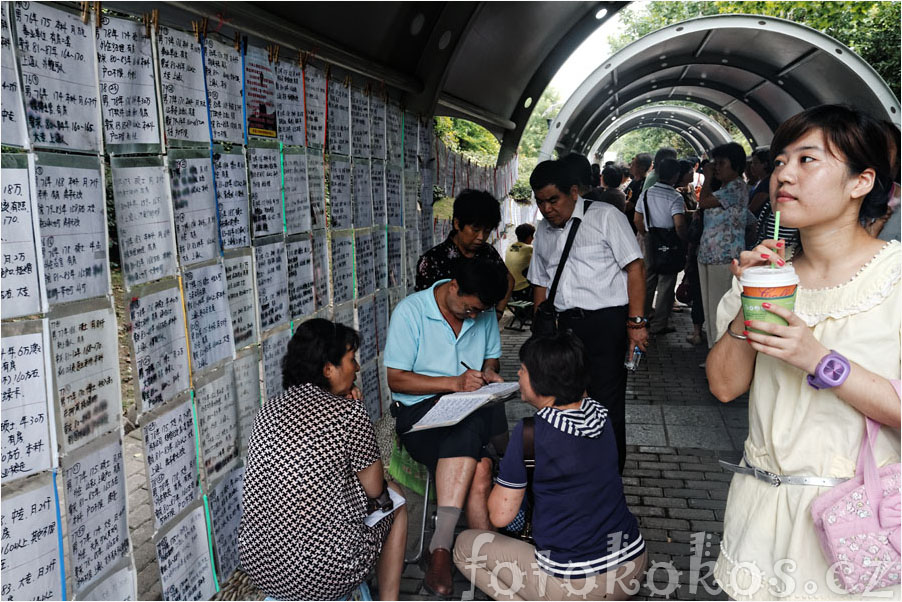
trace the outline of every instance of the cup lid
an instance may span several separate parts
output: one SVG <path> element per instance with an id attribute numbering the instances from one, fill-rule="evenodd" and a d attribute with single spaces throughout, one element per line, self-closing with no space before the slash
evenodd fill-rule
<path id="1" fill-rule="evenodd" d="M 744 269 L 740 280 L 741 286 L 772 286 L 798 284 L 799 279 L 795 271 L 788 263 L 786 266 L 774 268 L 767 266 L 758 266 Z"/>

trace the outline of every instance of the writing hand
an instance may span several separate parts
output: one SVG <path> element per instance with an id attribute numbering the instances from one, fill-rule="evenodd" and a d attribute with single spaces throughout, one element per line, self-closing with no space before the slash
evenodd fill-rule
<path id="1" fill-rule="evenodd" d="M 486 384 L 486 380 L 482 372 L 474 370 L 467 370 L 456 378 L 456 392 L 467 392 L 477 390 Z"/>
<path id="2" fill-rule="evenodd" d="M 487 383 L 497 383 L 504 382 L 504 380 L 496 371 L 489 369 L 485 369 L 483 373 L 484 378 Z"/>
<path id="3" fill-rule="evenodd" d="M 809 374 L 813 374 L 819 361 L 831 351 L 817 340 L 806 323 L 794 313 L 778 305 L 770 303 L 761 303 L 764 309 L 786 320 L 788 324 L 784 325 L 755 320 L 745 322 L 748 344 L 757 351 L 777 358 Z M 769 334 L 764 334 L 748 331 L 749 327 Z"/>

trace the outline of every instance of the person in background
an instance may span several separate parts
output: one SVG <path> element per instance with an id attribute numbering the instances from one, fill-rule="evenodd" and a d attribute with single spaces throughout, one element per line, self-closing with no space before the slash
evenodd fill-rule
<path id="1" fill-rule="evenodd" d="M 257 413 L 249 442 L 243 491 L 243 507 L 238 542 L 242 568 L 264 594 L 280 600 L 345 599 L 376 566 L 380 599 L 397 601 L 407 538 L 407 507 L 402 505 L 370 527 L 363 522 L 373 501 L 384 507 L 389 501 L 388 486 L 400 494 L 398 486 L 385 481 L 374 429 L 354 382 L 359 367 L 355 359 L 360 335 L 346 326 L 319 318 L 301 323 L 289 342 L 282 364 L 284 393 L 267 401 Z"/>
<path id="2" fill-rule="evenodd" d="M 602 174 L 602 189 L 595 189 L 584 194 L 583 197 L 589 200 L 605 202 L 614 206 L 623 213 L 625 206 L 625 195 L 618 187 L 623 178 L 615 166 L 604 167 Z"/>
<path id="3" fill-rule="evenodd" d="M 657 169 L 663 159 L 677 159 L 677 153 L 675 149 L 668 147 L 662 147 L 655 154 L 652 168 L 648 173 L 643 184 L 642 192 L 649 189 L 658 181 Z"/>
<path id="4" fill-rule="evenodd" d="M 772 170 L 769 147 L 758 147 L 752 154 L 749 160 L 748 171 L 757 184 L 750 188 L 748 209 L 754 214 L 756 218 L 759 218 L 763 209 L 769 198 L 769 181 Z"/>
<path id="5" fill-rule="evenodd" d="M 578 186 L 580 195 L 584 195 L 592 190 L 591 179 L 591 167 L 587 158 L 583 155 L 576 153 L 570 153 L 561 160 L 561 164 L 571 171 L 572 175 Z"/>
<path id="6" fill-rule="evenodd" d="M 652 158 L 650 154 L 646 153 L 640 153 L 634 157 L 629 167 L 629 172 L 632 179 L 626 190 L 626 199 L 624 212 L 635 235 L 636 229 L 634 219 L 635 206 L 644 187 L 644 182 L 648 172 L 652 164 Z"/>
<path id="7" fill-rule="evenodd" d="M 518 241 L 508 247 L 505 257 L 505 263 L 510 273 L 514 275 L 515 281 L 511 299 L 521 301 L 532 301 L 532 287 L 526 277 L 533 251 L 532 243 L 536 228 L 531 224 L 525 223 L 518 226 L 514 231 Z"/>
<path id="8" fill-rule="evenodd" d="M 695 173 L 695 165 L 691 159 L 681 159 L 679 162 L 680 170 L 676 188 L 683 198 L 687 210 L 693 210 L 697 209 L 697 195 L 693 184 Z"/>
<path id="9" fill-rule="evenodd" d="M 721 550 L 713 575 L 729 596 L 744 599 L 838 599 L 844 593 L 835 586 L 834 569 L 859 575 L 865 591 L 850 598 L 900 599 L 900 585 L 875 591 L 870 570 L 832 565 L 823 554 L 811 512 L 811 502 L 834 486 L 856 474 L 856 464 L 866 427 L 866 417 L 884 425 L 877 434 L 872 451 L 878 467 L 900 462 L 900 398 L 902 311 L 901 244 L 873 239 L 860 225 L 860 219 L 884 214 L 892 180 L 888 128 L 854 107 L 826 105 L 809 109 L 786 120 L 775 132 L 771 146 L 774 163 L 769 196 L 781 212 L 781 223 L 799 229 L 803 250 L 790 258 L 781 240 L 770 239 L 731 260 L 732 284 L 717 310 L 717 332 L 723 334 L 708 356 L 707 374 L 712 394 L 726 403 L 748 391 L 749 433 L 744 445 L 743 466 L 735 466 L 727 501 Z M 782 264 L 789 259 L 799 280 L 793 312 L 776 304 L 761 307 L 786 321 L 785 325 L 757 320 L 745 321 L 741 307 L 739 277 L 750 267 Z M 876 508 L 875 500 L 851 511 L 859 516 L 879 514 L 881 526 L 892 528 L 890 495 Z M 848 523 L 852 558 L 858 545 L 856 525 Z M 862 551 L 878 539 L 879 531 L 860 544 Z M 876 567 L 892 568 L 893 564 L 877 556 Z M 773 476 L 781 478 L 780 486 L 773 485 Z M 750 580 L 747 567 L 756 567 Z M 867 556 L 857 556 L 866 567 Z"/>
<path id="10" fill-rule="evenodd" d="M 593 188 L 601 186 L 601 166 L 594 162 L 591 166 L 592 173 L 591 174 L 591 180 L 590 184 Z"/>

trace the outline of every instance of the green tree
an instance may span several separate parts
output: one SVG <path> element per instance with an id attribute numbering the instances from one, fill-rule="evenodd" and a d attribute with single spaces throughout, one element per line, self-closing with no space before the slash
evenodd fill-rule
<path id="1" fill-rule="evenodd" d="M 498 139 L 484 127 L 465 119 L 443 116 L 435 117 L 435 132 L 448 148 L 463 155 L 469 159 L 481 165 L 495 165 L 500 147 Z"/>
<path id="2" fill-rule="evenodd" d="M 616 140 L 607 151 L 616 153 L 617 161 L 629 164 L 634 156 L 644 152 L 653 155 L 660 147 L 671 147 L 677 150 L 678 157 L 684 157 L 698 154 L 687 141 L 675 132 L 661 128 L 647 127 L 627 133 Z"/>
<path id="3" fill-rule="evenodd" d="M 548 133 L 549 123 L 557 114 L 562 104 L 560 91 L 549 85 L 538 100 L 525 128 L 518 147 L 518 178 L 511 193 L 512 197 L 516 199 L 530 198 L 531 190 L 528 182 L 529 176 L 538 162 L 538 155 L 542 145 Z"/>

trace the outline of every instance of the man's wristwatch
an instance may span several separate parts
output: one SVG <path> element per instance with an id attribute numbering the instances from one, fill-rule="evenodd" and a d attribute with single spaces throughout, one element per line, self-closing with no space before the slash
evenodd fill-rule
<path id="1" fill-rule="evenodd" d="M 808 375 L 807 380 L 809 385 L 818 390 L 828 388 L 833 388 L 841 385 L 847 378 L 850 372 L 851 368 L 850 362 L 843 356 L 834 350 L 830 350 L 830 352 L 822 358 L 815 369 L 814 374 Z"/>
<path id="2" fill-rule="evenodd" d="M 627 327 L 633 329 L 638 329 L 645 328 L 648 319 L 643 316 L 629 316 L 627 319 Z"/>

